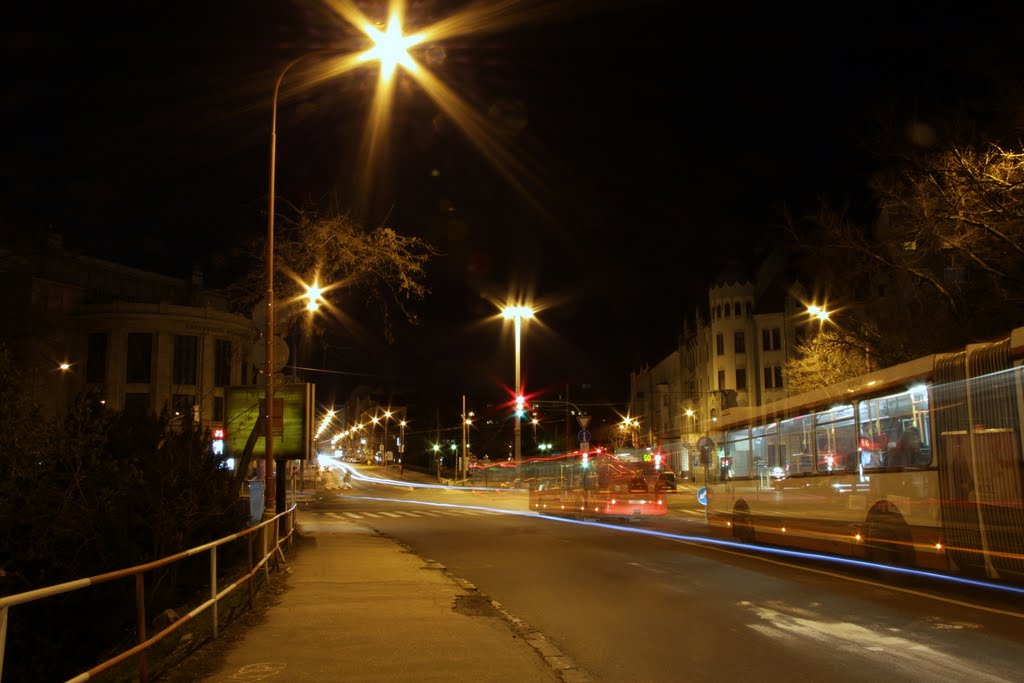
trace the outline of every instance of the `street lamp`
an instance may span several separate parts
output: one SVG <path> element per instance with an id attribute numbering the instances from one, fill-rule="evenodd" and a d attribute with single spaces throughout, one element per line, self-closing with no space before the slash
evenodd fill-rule
<path id="1" fill-rule="evenodd" d="M 311 313 L 317 311 L 320 306 L 320 302 L 323 300 L 322 295 L 324 290 L 314 281 L 314 285 L 306 285 L 306 293 L 304 297 L 306 300 L 306 310 Z"/>
<path id="2" fill-rule="evenodd" d="M 399 422 L 400 430 L 400 434 L 398 447 L 399 457 L 399 461 L 402 462 L 404 453 L 405 445 L 405 438 L 404 434 L 407 423 L 406 419 Z"/>
<path id="3" fill-rule="evenodd" d="M 817 319 L 822 322 L 828 321 L 830 318 L 830 313 L 826 308 L 815 305 L 811 305 L 807 307 L 807 313 L 812 317 Z"/>
<path id="4" fill-rule="evenodd" d="M 633 418 L 626 416 L 620 426 L 620 430 L 622 430 L 624 438 L 629 438 L 632 447 L 637 448 L 637 432 L 639 428 L 639 418 Z"/>
<path id="5" fill-rule="evenodd" d="M 278 74 L 273 91 L 269 165 L 268 217 L 266 247 L 266 296 L 267 304 L 265 352 L 265 370 L 266 374 L 264 424 L 265 454 L 265 499 L 267 512 L 273 509 L 276 515 L 284 511 L 284 495 L 285 479 L 283 471 L 277 471 L 275 494 L 273 425 L 275 412 L 273 403 L 274 393 L 274 240 L 277 116 L 280 88 L 286 74 L 300 62 L 317 55 L 338 54 L 338 49 L 316 51 L 299 56 L 285 65 Z M 392 16 L 385 34 L 375 30 L 366 32 L 374 43 L 373 48 L 358 57 L 359 61 L 377 60 L 381 65 L 382 80 L 399 63 L 409 68 L 412 63 L 407 49 L 423 38 L 403 36 L 398 16 Z"/>
<path id="6" fill-rule="evenodd" d="M 825 306 L 812 305 L 807 306 L 806 311 L 810 317 L 819 321 L 819 332 L 826 321 L 830 322 L 839 327 L 838 323 L 835 323 L 831 318 L 832 312 L 826 309 Z M 872 372 L 872 359 L 870 342 L 866 337 L 859 342 L 863 347 L 865 366 L 866 373 Z"/>
<path id="7" fill-rule="evenodd" d="M 464 483 L 467 476 L 469 449 L 468 431 L 472 424 L 472 419 L 476 414 L 472 411 L 466 412 L 466 400 L 463 394 L 462 401 L 462 451 L 461 466 L 456 468 L 457 472 L 461 474 L 461 478 Z"/>
<path id="8" fill-rule="evenodd" d="M 388 468 L 388 438 L 387 433 L 388 427 L 388 423 L 393 414 L 389 411 L 385 411 L 383 421 L 384 424 L 383 429 L 383 435 L 382 456 L 385 470 Z"/>
<path id="9" fill-rule="evenodd" d="M 532 309 L 526 306 L 506 306 L 503 310 L 503 318 L 514 320 L 515 338 L 515 378 L 516 408 L 514 420 L 514 456 L 517 469 L 521 463 L 521 422 L 524 400 L 521 384 L 521 334 L 522 320 L 532 318 L 534 313 Z"/>
<path id="10" fill-rule="evenodd" d="M 375 433 L 376 427 L 380 420 L 380 416 L 373 416 L 371 419 L 372 424 L 371 433 L 371 448 L 373 452 L 374 459 L 376 455 L 377 444 L 375 440 Z"/>

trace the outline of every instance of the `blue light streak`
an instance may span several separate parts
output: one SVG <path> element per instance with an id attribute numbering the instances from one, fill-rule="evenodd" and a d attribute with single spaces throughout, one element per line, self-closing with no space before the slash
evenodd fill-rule
<path id="1" fill-rule="evenodd" d="M 414 500 L 398 500 L 390 498 L 367 496 L 346 496 L 347 498 L 389 503 L 472 510 L 540 519 L 553 522 L 605 529 L 622 533 L 631 533 L 673 541 L 740 551 L 744 554 L 756 553 L 761 555 L 822 562 L 839 566 L 873 570 L 882 570 L 895 574 L 1008 593 L 1018 596 L 1024 596 L 1024 588 L 964 577 L 930 572 L 918 569 L 888 566 L 860 560 L 767 546 L 752 545 L 730 540 L 701 536 L 694 536 L 649 529 L 622 526 L 606 522 L 581 520 L 544 514 L 533 511 L 507 510 L 482 506 Z M 440 486 L 457 491 L 467 491 L 469 488 Z M 503 492 L 507 489 L 495 489 Z"/>
<path id="2" fill-rule="evenodd" d="M 894 574 L 1008 593 L 1018 596 L 1024 596 L 1024 587 L 1020 587 L 948 574 L 940 574 L 918 569 L 881 565 L 861 560 L 768 546 L 753 545 L 720 538 L 684 535 L 650 529 L 627 527 L 606 522 L 582 520 L 540 513 L 530 510 L 508 510 L 490 507 L 416 500 L 406 500 L 346 494 L 346 498 L 400 504 L 474 510 L 542 519 L 549 521 L 605 529 L 623 533 L 632 533 L 679 542 L 741 551 L 745 554 L 757 553 L 763 556 L 815 561 L 843 567 L 884 571 Z M 338 467 L 351 471 L 354 479 L 369 483 L 402 487 L 409 489 L 441 489 L 460 492 L 471 492 L 525 493 L 526 489 L 514 489 L 495 487 L 456 486 L 380 478 L 365 475 L 353 467 L 344 463 L 338 463 Z"/>

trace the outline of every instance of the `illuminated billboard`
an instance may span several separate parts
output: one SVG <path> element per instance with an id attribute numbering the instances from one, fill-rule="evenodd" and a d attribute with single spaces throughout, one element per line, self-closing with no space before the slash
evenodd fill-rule
<path id="1" fill-rule="evenodd" d="M 283 459 L 306 460 L 311 457 L 312 425 L 314 405 L 314 385 L 310 383 L 275 384 L 274 425 L 274 457 Z M 265 399 L 265 388 L 258 386 L 242 386 L 225 388 L 225 449 L 228 457 L 240 458 L 254 429 L 259 428 L 252 455 L 253 459 L 265 458 L 265 441 L 260 423 L 261 409 Z"/>

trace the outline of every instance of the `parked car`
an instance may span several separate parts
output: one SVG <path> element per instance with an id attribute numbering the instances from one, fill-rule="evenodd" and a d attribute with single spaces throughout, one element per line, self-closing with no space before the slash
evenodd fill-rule
<path id="1" fill-rule="evenodd" d="M 670 470 L 662 470 L 658 475 L 656 488 L 658 488 L 669 491 L 677 491 L 677 486 L 676 477 L 675 473 Z"/>

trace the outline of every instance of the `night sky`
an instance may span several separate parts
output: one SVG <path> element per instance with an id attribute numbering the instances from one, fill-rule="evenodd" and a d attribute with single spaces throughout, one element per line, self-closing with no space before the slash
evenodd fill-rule
<path id="1" fill-rule="evenodd" d="M 783 208 L 799 215 L 813 209 L 820 195 L 860 200 L 868 174 L 880 164 L 879 133 L 1019 91 L 1020 13 L 1009 4 L 971 3 L 971 16 L 942 12 L 936 4 L 831 3 L 791 10 L 776 4 L 581 1 L 480 3 L 497 11 L 487 30 L 468 31 L 415 53 L 443 82 L 486 118 L 516 168 L 498 170 L 406 75 L 398 83 L 387 163 L 377 170 L 362 219 L 429 240 L 441 253 L 430 263 L 430 298 L 415 306 L 423 322 L 417 327 L 400 325 L 392 347 L 375 334 L 337 342 L 338 350 L 320 358 L 341 395 L 354 384 L 397 378 L 425 390 L 501 397 L 514 376 L 511 329 L 487 318 L 496 312 L 490 300 L 523 291 L 547 306 L 526 332 L 523 365 L 528 391 L 558 390 L 567 383 L 592 383 L 610 402 L 626 403 L 629 373 L 670 353 L 681 327 L 727 261 L 781 241 Z M 198 262 L 212 287 L 238 275 L 240 244 L 265 236 L 271 92 L 276 75 L 287 61 L 307 51 L 361 39 L 325 2 L 214 1 L 206 2 L 40 4 L 0 27 L 6 64 L 1 196 L 5 229 L 53 229 L 72 249 L 180 277 Z M 278 205 L 352 206 L 353 169 L 375 75 L 370 69 L 326 81 L 279 106 Z M 414 31 L 471 5 L 438 1 L 410 4 L 406 22 Z M 358 3 L 368 17 L 383 18 L 386 3 Z"/>

